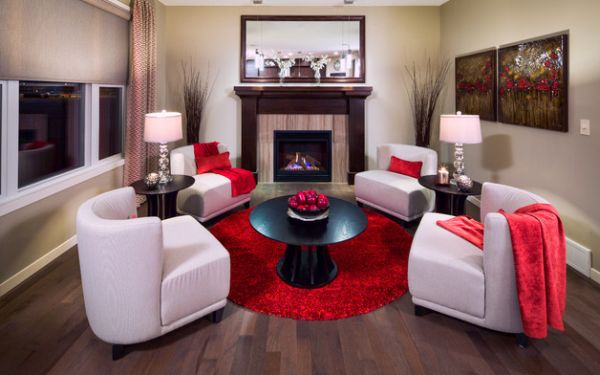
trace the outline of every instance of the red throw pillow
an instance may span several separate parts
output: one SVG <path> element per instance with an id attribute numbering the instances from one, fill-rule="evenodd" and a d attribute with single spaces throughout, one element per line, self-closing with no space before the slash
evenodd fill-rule
<path id="1" fill-rule="evenodd" d="M 389 170 L 393 172 L 406 175 L 411 177 L 418 178 L 421 176 L 421 170 L 423 163 L 422 161 L 408 161 L 392 156 L 391 158 Z"/>
<path id="2" fill-rule="evenodd" d="M 229 158 L 230 152 L 225 152 L 217 155 L 206 156 L 196 159 L 197 170 L 197 174 L 205 173 L 215 169 L 220 169 L 231 168 L 231 164 Z"/>

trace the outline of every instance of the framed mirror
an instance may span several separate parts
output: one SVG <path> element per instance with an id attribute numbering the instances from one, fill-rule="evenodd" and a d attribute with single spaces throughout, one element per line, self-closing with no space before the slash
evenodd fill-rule
<path id="1" fill-rule="evenodd" d="M 331 83 L 365 83 L 365 16 L 241 16 L 241 43 L 240 82 L 279 82 L 281 77 L 286 82 L 313 82 L 317 81 Z"/>

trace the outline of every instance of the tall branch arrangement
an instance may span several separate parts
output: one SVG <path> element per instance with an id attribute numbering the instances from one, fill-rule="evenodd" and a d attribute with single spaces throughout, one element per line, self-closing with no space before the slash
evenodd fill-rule
<path id="1" fill-rule="evenodd" d="M 201 125 L 203 112 L 207 101 L 214 87 L 215 79 L 211 77 L 209 64 L 205 74 L 202 74 L 200 70 L 191 63 L 181 62 L 183 77 L 183 95 L 186 119 L 186 126 L 187 144 L 199 143 L 199 132 Z"/>
<path id="2" fill-rule="evenodd" d="M 407 89 L 413 115 L 415 132 L 415 141 L 417 146 L 428 147 L 430 143 L 431 129 L 431 123 L 437 104 L 440 95 L 445 85 L 445 81 L 450 65 L 450 60 L 447 58 L 434 65 L 429 58 L 424 72 L 418 71 L 414 62 L 411 66 L 405 66 L 408 76 L 410 80 L 410 84 Z"/>

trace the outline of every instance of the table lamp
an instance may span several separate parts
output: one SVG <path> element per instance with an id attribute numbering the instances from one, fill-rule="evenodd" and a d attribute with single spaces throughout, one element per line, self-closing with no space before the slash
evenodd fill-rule
<path id="1" fill-rule="evenodd" d="M 165 184 L 172 181 L 173 177 L 170 174 L 167 143 L 182 139 L 182 118 L 181 113 L 175 112 L 168 112 L 164 110 L 160 112 L 145 114 L 144 137 L 145 142 L 152 143 L 159 143 L 159 184 Z"/>
<path id="2" fill-rule="evenodd" d="M 482 142 L 481 128 L 479 115 L 463 115 L 460 111 L 453 115 L 440 115 L 440 140 L 444 142 L 455 144 L 454 161 L 455 172 L 453 174 L 453 179 L 450 183 L 456 183 L 457 177 L 464 174 L 464 161 L 463 144 L 477 144 Z"/>

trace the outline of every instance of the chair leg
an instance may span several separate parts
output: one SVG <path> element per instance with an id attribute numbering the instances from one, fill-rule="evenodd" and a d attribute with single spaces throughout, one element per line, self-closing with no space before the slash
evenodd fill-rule
<path id="1" fill-rule="evenodd" d="M 414 305 L 414 310 L 415 316 L 419 316 L 418 317 L 426 315 L 432 312 L 433 311 L 427 308 L 419 305 Z"/>
<path id="2" fill-rule="evenodd" d="M 516 335 L 516 339 L 517 345 L 521 348 L 527 348 L 529 345 L 529 338 L 523 333 L 519 333 L 517 334 Z"/>
<path id="3" fill-rule="evenodd" d="M 222 319 L 225 307 L 222 308 L 217 310 L 211 313 L 211 317 L 210 318 L 213 323 L 219 323 Z"/>
<path id="4" fill-rule="evenodd" d="M 125 345 L 121 345 L 115 344 L 116 345 L 112 345 L 112 360 L 115 361 L 120 359 L 124 357 L 127 353 L 126 347 Z"/>

